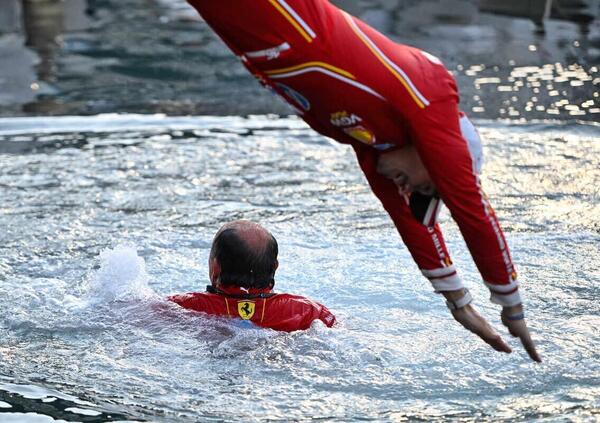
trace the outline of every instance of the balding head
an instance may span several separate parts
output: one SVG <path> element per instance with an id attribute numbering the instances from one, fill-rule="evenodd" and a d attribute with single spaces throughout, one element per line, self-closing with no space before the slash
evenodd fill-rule
<path id="1" fill-rule="evenodd" d="M 245 288 L 266 288 L 274 286 L 274 275 L 278 265 L 277 259 L 278 247 L 276 240 L 267 230 L 258 224 L 247 220 L 240 220 L 227 223 L 220 228 L 214 238 L 210 254 L 210 261 L 218 263 L 216 275 L 211 264 L 211 281 L 219 283 L 224 286 L 237 286 Z"/>
<path id="2" fill-rule="evenodd" d="M 232 230 L 242 241 L 246 243 L 248 247 L 254 250 L 264 250 L 273 237 L 267 230 L 257 223 L 246 220 L 239 220 L 230 222 L 223 225 L 216 234 L 215 239 L 223 230 Z"/>

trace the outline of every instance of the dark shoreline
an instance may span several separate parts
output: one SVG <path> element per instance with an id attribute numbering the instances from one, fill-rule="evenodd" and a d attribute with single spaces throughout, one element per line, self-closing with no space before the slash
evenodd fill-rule
<path id="1" fill-rule="evenodd" d="M 91 115 L 102 113 L 164 113 L 170 115 L 212 115 L 289 114 L 289 108 L 260 87 L 235 58 L 182 0 L 148 0 L 142 5 L 136 0 L 67 0 L 63 3 L 46 0 L 9 0 L 0 12 L 0 23 L 5 32 L 0 34 L 0 56 L 5 58 L 0 70 L 0 116 Z M 597 20 L 583 28 L 581 24 L 557 20 L 546 21 L 546 35 L 537 34 L 535 24 L 529 20 L 481 13 L 474 1 L 444 0 L 373 0 L 358 3 L 353 0 L 338 0 L 340 4 L 398 41 L 417 46 L 441 58 L 456 77 L 461 91 L 462 109 L 474 117 L 483 118 L 600 120 L 600 71 L 600 25 Z"/>

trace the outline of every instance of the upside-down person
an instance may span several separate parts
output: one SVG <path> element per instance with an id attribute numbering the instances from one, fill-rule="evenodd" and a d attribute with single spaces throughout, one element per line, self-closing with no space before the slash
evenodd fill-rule
<path id="1" fill-rule="evenodd" d="M 187 309 L 214 315 L 236 318 L 252 322 L 257 326 L 288 332 L 308 329 L 315 320 L 319 320 L 329 327 L 333 326 L 336 320 L 333 314 L 324 306 L 307 298 L 296 295 L 277 293 L 273 292 L 275 272 L 278 266 L 278 245 L 276 239 L 265 229 L 259 225 L 249 221 L 241 220 L 228 223 L 220 228 L 213 241 L 209 261 L 209 273 L 211 284 L 207 288 L 207 292 L 181 294 L 167 298 Z"/>
<path id="2" fill-rule="evenodd" d="M 526 325 L 516 272 L 502 231 L 488 199 L 483 192 L 465 136 L 477 134 L 458 106 L 459 96 L 454 78 L 437 58 L 421 50 L 393 42 L 364 23 L 324 0 L 188 0 L 256 78 L 283 97 L 314 130 L 338 141 L 352 146 L 373 191 L 389 214 L 422 273 L 432 284 L 435 291 L 444 295 L 455 319 L 498 351 L 511 352 L 511 348 L 471 304 L 472 300 L 451 260 L 436 220 L 441 201 L 447 206 L 458 225 L 485 284 L 491 292 L 491 301 L 502 306 L 501 319 L 512 335 L 519 337 L 532 360 L 541 361 Z"/>

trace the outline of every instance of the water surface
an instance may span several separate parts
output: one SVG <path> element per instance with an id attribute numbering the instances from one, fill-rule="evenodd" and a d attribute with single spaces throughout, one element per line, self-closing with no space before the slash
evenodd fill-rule
<path id="1" fill-rule="evenodd" d="M 454 323 L 441 300 L 420 275 L 386 215 L 359 172 L 352 151 L 314 133 L 298 119 L 265 116 L 237 117 L 166 117 L 162 115 L 103 115 L 95 117 L 30 118 L 0 118 L 0 317 L 0 400 L 14 407 L 16 384 L 38 387 L 90 403 L 67 405 L 123 418 L 169 422 L 289 420 L 368 421 L 426 420 L 593 421 L 600 414 L 599 308 L 597 300 L 600 277 L 600 148 L 597 125 L 547 122 L 520 124 L 479 121 L 486 151 L 484 185 L 503 224 L 518 267 L 530 326 L 545 362 L 535 366 L 513 340 L 513 355 L 498 354 Z M 326 304 L 338 317 L 340 326 L 289 334 L 240 327 L 234 323 L 187 312 L 163 302 L 167 294 L 202 289 L 206 283 L 208 251 L 213 234 L 223 222 L 240 218 L 257 220 L 270 229 L 280 242 L 280 264 L 276 289 L 308 296 Z M 492 305 L 456 228 L 445 212 L 442 217 L 449 248 L 482 312 L 499 328 L 498 309 Z"/>

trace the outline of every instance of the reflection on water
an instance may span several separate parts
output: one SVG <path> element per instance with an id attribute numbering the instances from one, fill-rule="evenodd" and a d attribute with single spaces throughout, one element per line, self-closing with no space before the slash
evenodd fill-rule
<path id="1" fill-rule="evenodd" d="M 62 1 L 50 0 L 22 0 L 22 9 L 24 29 L 26 36 L 25 45 L 36 51 L 41 61 L 36 66 L 38 79 L 47 82 L 55 82 L 58 73 L 56 58 L 62 47 L 62 33 L 87 29 L 87 19 L 85 14 L 86 0 L 66 0 Z"/>
<path id="2" fill-rule="evenodd" d="M 545 20 L 549 18 L 571 20 L 579 24 L 581 32 L 584 34 L 589 31 L 589 23 L 598 17 L 600 4 L 595 0 L 533 0 L 529 1 L 513 0 L 481 0 L 479 3 L 481 10 L 496 13 L 529 18 L 535 23 L 537 32 L 541 33 L 545 33 Z"/>
<path id="3" fill-rule="evenodd" d="M 526 120 L 562 117 L 576 119 L 588 119 L 600 122 L 600 90 L 592 92 L 590 88 L 600 84 L 600 73 L 597 66 L 586 67 L 576 64 L 565 66 L 557 63 L 540 66 L 514 67 L 507 76 L 499 75 L 497 67 L 488 67 L 484 65 L 474 65 L 467 68 L 460 66 L 457 70 L 469 77 L 474 77 L 474 88 L 477 93 L 471 98 L 476 104 L 472 106 L 471 111 L 474 115 L 486 115 L 486 111 L 491 108 L 501 117 L 505 118 Z"/>
<path id="4" fill-rule="evenodd" d="M 221 115 L 260 113 L 289 113 L 289 109 L 258 86 L 237 61 L 183 0 L 104 0 L 3 0 L 0 16 L 0 57 L 6 58 L 0 65 L 0 113 L 5 115 L 24 114 L 94 114 L 104 112 L 162 112 L 172 114 L 198 114 Z M 584 32 L 578 23 L 555 20 L 547 20 L 545 37 L 539 34 L 531 20 L 510 18 L 481 13 L 475 2 L 459 0 L 361 0 L 338 0 L 337 3 L 400 42 L 416 45 L 442 58 L 457 77 L 462 90 L 463 108 L 484 117 L 533 118 L 558 117 L 597 120 L 599 74 L 596 66 L 600 61 L 600 22 L 587 22 Z M 543 85 L 537 88 L 536 81 L 522 81 L 514 75 L 521 67 L 540 66 Z M 502 88 L 480 83 L 482 77 L 501 81 Z M 571 72 L 574 65 L 578 76 L 568 76 L 569 83 L 563 83 L 563 69 Z M 554 67 L 556 80 L 547 80 L 547 67 Z M 487 9 L 494 9 L 495 1 L 486 1 Z M 483 65 L 485 72 L 473 71 Z M 579 108 L 563 110 L 566 105 Z M 566 0 L 554 4 L 567 4 Z"/>

